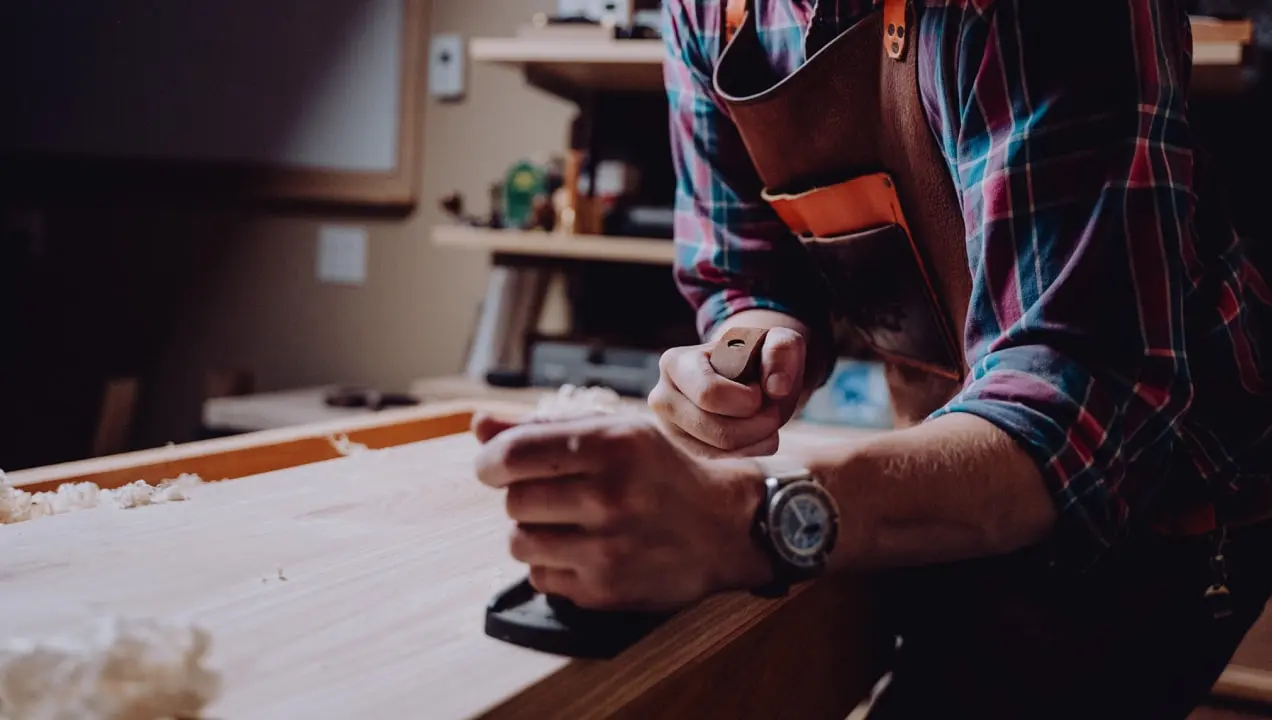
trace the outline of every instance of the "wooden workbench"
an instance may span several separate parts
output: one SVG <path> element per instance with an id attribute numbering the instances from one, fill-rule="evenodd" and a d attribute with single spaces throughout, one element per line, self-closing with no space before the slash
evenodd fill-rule
<path id="1" fill-rule="evenodd" d="M 483 633 L 484 608 L 493 595 L 521 577 L 525 569 L 509 557 L 502 495 L 476 482 L 471 465 L 478 445 L 467 429 L 474 403 L 435 404 L 14 473 L 9 480 L 27 489 L 50 489 L 65 481 L 91 480 L 106 488 L 141 479 L 154 483 L 188 471 L 214 482 L 199 488 L 184 502 L 125 510 L 87 510 L 0 527 L 0 639 L 54 637 L 112 614 L 190 619 L 212 633 L 212 667 L 223 675 L 223 691 L 207 715 L 218 718 L 526 718 L 792 717 L 842 720 L 868 690 L 866 630 L 870 619 L 867 587 L 856 577 L 816 583 L 781 601 L 761 600 L 746 594 L 721 595 L 684 612 L 614 660 L 574 662 L 495 641 Z M 329 439 L 338 433 L 375 451 L 341 456 Z M 831 442 L 831 436 L 788 437 L 793 444 Z M 485 404 L 496 411 L 523 412 L 526 406 Z"/>
<path id="2" fill-rule="evenodd" d="M 477 445 L 467 430 L 474 408 L 517 414 L 527 409 L 525 393 L 509 392 L 480 401 L 439 401 L 416 408 L 365 414 L 9 474 L 10 481 L 33 492 L 84 479 L 111 488 L 140 479 L 155 483 L 189 471 L 210 482 L 185 502 L 123 511 L 94 509 L 0 528 L 0 640 L 57 635 L 114 614 L 191 618 L 213 634 L 213 668 L 224 675 L 224 689 L 209 718 L 375 717 L 484 718 L 651 718 L 705 715 L 735 718 L 841 718 L 864 697 L 871 679 L 866 639 L 871 613 L 868 583 L 858 577 L 821 581 L 782 601 L 764 601 L 740 594 L 719 596 L 690 609 L 615 660 L 575 662 L 506 645 L 483 635 L 483 609 L 491 597 L 525 572 L 506 552 L 507 522 L 500 494 L 476 483 L 470 466 Z M 1216 688 L 1216 696 L 1272 703 L 1272 634 L 1262 622 Z M 844 442 L 849 431 L 798 424 L 782 436 L 786 446 Z M 378 451 L 343 457 L 330 439 L 340 436 Z M 421 394 L 446 395 L 456 388 L 453 382 L 418 384 Z"/>

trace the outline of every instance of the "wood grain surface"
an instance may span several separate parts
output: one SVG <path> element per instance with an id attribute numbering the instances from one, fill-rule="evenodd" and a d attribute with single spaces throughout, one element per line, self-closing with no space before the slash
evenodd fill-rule
<path id="1" fill-rule="evenodd" d="M 60 635 L 116 614 L 189 619 L 210 630 L 213 638 L 212 664 L 224 677 L 224 690 L 208 714 L 214 718 L 529 717 L 541 718 L 692 717 L 722 709 L 735 718 L 773 717 L 778 708 L 799 708 L 801 718 L 841 719 L 868 690 L 868 591 L 855 577 L 819 583 L 778 602 L 738 594 L 721 595 L 687 611 L 613 661 L 572 662 L 486 638 L 482 626 L 487 601 L 526 571 L 508 555 L 503 495 L 479 484 L 472 473 L 476 439 L 464 433 L 202 486 L 185 502 L 126 510 L 90 510 L 0 528 L 0 640 Z M 794 444 L 833 442 L 833 436 L 808 435 Z"/>

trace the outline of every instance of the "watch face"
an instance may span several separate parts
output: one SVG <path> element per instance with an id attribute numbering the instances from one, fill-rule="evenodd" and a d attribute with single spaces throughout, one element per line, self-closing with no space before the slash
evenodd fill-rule
<path id="1" fill-rule="evenodd" d="M 811 484 L 799 483 L 781 491 L 775 499 L 771 516 L 774 545 L 785 560 L 796 566 L 810 568 L 820 565 L 833 542 L 836 530 L 836 520 L 825 496 L 820 488 Z"/>

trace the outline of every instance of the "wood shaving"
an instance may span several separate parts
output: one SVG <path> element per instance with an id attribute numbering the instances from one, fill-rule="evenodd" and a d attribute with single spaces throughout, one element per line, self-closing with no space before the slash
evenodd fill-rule
<path id="1" fill-rule="evenodd" d="M 560 387 L 556 393 L 542 396 L 530 418 L 533 422 L 552 422 L 575 419 L 601 414 L 615 414 L 622 408 L 620 396 L 611 389 L 597 386 L 589 387 L 581 387 L 567 384 Z"/>
<path id="2" fill-rule="evenodd" d="M 339 453 L 343 456 L 349 456 L 358 454 L 369 450 L 368 446 L 364 444 L 352 441 L 344 434 L 333 436 L 328 436 L 328 440 L 336 450 Z"/>
<path id="3" fill-rule="evenodd" d="M 64 513 L 101 507 L 128 509 L 149 505 L 188 500 L 191 489 L 203 483 L 197 475 L 185 474 L 173 479 L 162 481 L 156 487 L 140 480 L 116 489 L 103 490 L 91 482 L 67 483 L 58 487 L 56 491 L 32 493 L 13 487 L 0 470 L 0 525 L 18 523 Z"/>
<path id="4" fill-rule="evenodd" d="M 211 644 L 209 633 L 191 624 L 132 618 L 111 618 L 100 623 L 90 633 L 39 640 L 14 640 L 0 648 L 0 719 L 9 720 L 148 720 L 198 717 L 220 690 L 220 675 L 204 666 Z"/>

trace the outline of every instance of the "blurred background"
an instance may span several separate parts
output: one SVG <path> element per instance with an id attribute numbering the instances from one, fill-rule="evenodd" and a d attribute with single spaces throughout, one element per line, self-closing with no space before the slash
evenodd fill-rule
<path id="1" fill-rule="evenodd" d="M 605 384 L 636 398 L 651 388 L 661 348 L 696 340 L 692 314 L 676 292 L 670 275 L 672 174 L 668 152 L 658 0 L 193 0 L 175 4 L 148 0 L 6 0 L 0 7 L 0 297 L 0 467 L 10 470 L 443 398 L 570 382 Z M 1231 179 L 1232 210 L 1247 235 L 1267 237 L 1272 146 L 1265 51 L 1272 48 L 1271 3 L 1197 1 L 1190 11 L 1212 17 L 1199 32 L 1195 122 Z M 886 423 L 886 396 L 875 368 L 846 363 L 809 411 L 823 422 L 876 426 Z M 1212 19 L 1255 23 L 1236 33 Z"/>

